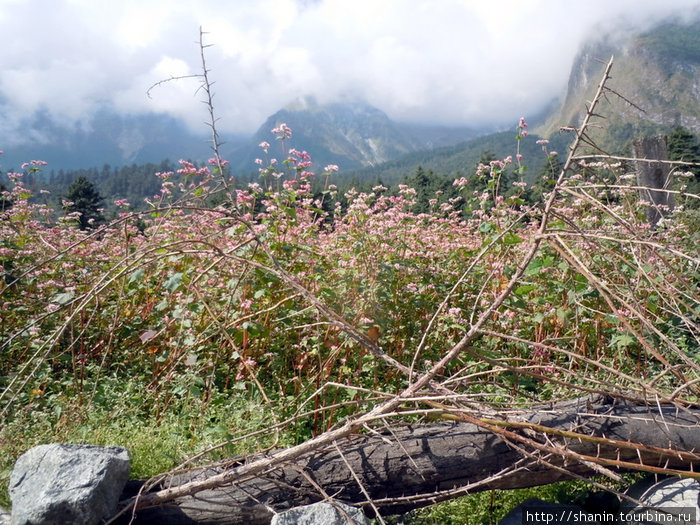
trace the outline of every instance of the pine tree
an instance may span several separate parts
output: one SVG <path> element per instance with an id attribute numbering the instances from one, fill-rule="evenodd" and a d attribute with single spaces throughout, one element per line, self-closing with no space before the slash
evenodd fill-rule
<path id="1" fill-rule="evenodd" d="M 412 177 L 407 178 L 407 185 L 415 189 L 417 193 L 416 197 L 417 203 L 415 211 L 422 213 L 428 212 L 430 208 L 429 201 L 430 199 L 435 197 L 433 188 L 432 187 L 432 179 L 435 175 L 430 170 L 427 172 L 419 165 Z"/>
<path id="2" fill-rule="evenodd" d="M 105 222 L 101 209 L 103 198 L 92 183 L 85 176 L 80 176 L 69 186 L 67 194 L 63 198 L 69 203 L 63 207 L 66 213 L 80 212 L 79 221 L 79 228 L 83 230 L 96 227 Z"/>
<path id="3" fill-rule="evenodd" d="M 700 163 L 700 143 L 697 136 L 681 126 L 676 126 L 668 137 L 668 142 L 669 156 L 671 160 L 675 160 L 696 163 Z M 688 170 L 694 172 L 696 180 L 700 180 L 700 167 L 696 166 Z"/>
<path id="4" fill-rule="evenodd" d="M 680 126 L 676 126 L 668 136 L 668 147 L 670 160 L 696 163 L 700 164 L 700 143 L 697 136 L 688 130 Z M 700 166 L 680 166 L 677 171 L 693 172 L 694 177 L 690 179 L 682 179 L 683 184 L 687 186 L 685 190 L 687 193 L 696 194 L 700 193 Z M 690 199 L 685 203 L 688 208 L 696 209 L 700 207 L 696 199 Z"/>

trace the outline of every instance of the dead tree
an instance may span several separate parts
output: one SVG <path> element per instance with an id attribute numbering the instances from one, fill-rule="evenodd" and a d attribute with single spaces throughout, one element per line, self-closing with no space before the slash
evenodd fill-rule
<path id="1" fill-rule="evenodd" d="M 597 396 L 510 414 L 491 420 L 452 410 L 444 415 L 456 421 L 404 427 L 386 432 L 355 434 L 260 474 L 175 499 L 164 504 L 139 510 L 121 521 L 137 524 L 159 522 L 175 524 L 267 524 L 274 513 L 329 497 L 387 515 L 401 513 L 462 494 L 491 489 L 523 488 L 583 476 L 605 473 L 613 476 L 626 471 L 680 473 L 698 478 L 700 439 L 700 409 L 683 409 L 674 406 L 640 405 L 609 397 Z M 200 483 L 251 460 L 242 458 L 217 465 L 170 476 L 162 480 L 157 490 Z M 132 494 L 139 488 L 137 483 L 129 486 Z"/>
<path id="2" fill-rule="evenodd" d="M 662 162 L 668 160 L 667 138 L 663 136 L 654 136 L 635 140 L 633 144 L 635 157 L 639 159 L 655 159 L 660 162 L 652 162 L 641 160 L 637 161 L 637 177 L 640 188 L 640 198 L 649 203 L 646 209 L 647 220 L 650 225 L 654 226 L 674 208 L 674 202 L 673 195 L 666 190 L 670 190 L 671 178 L 671 164 Z"/>

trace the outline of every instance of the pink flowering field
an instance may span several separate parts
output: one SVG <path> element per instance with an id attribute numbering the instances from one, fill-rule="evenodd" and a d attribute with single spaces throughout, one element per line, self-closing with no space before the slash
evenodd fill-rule
<path id="1" fill-rule="evenodd" d="M 291 423 L 245 446 L 254 448 L 271 442 L 294 443 L 332 427 L 344 418 L 404 389 L 411 379 L 441 359 L 505 291 L 508 297 L 486 319 L 469 348 L 446 366 L 437 379 L 457 395 L 496 409 L 602 391 L 624 391 L 631 396 L 657 395 L 697 401 L 698 355 L 698 257 L 688 225 L 681 218 L 683 204 L 658 227 L 650 228 L 626 163 L 575 161 L 559 187 L 546 230 L 540 229 L 543 204 L 526 202 L 527 184 L 520 179 L 504 188 L 504 173 L 522 173 L 526 163 L 516 146 L 528 138 L 525 120 L 520 120 L 512 156 L 480 167 L 471 176 L 455 180 L 460 198 L 435 195 L 428 212 L 416 212 L 416 189 L 406 186 L 337 193 L 338 165 L 316 169 L 309 153 L 286 148 L 292 130 L 283 125 L 261 146 L 260 181 L 240 188 L 221 158 L 200 167 L 181 160 L 178 173 L 158 173 L 163 188 L 140 213 L 123 199 L 115 203 L 121 210 L 118 219 L 96 229 L 78 230 L 75 216 L 56 217 L 53 210 L 33 202 L 20 173 L 8 174 L 13 184 L 3 195 L 0 222 L 0 356 L 0 444 L 11 457 L 41 440 L 129 441 L 136 434 L 163 426 L 178 436 L 174 457 L 138 472 L 166 467 L 209 445 L 287 420 Z M 536 239 L 541 244 L 514 287 L 508 285 Z M 26 165 L 24 171 L 42 169 L 37 161 Z M 475 192 L 471 177 L 484 182 Z M 128 437 L 114 428 L 132 428 Z"/>

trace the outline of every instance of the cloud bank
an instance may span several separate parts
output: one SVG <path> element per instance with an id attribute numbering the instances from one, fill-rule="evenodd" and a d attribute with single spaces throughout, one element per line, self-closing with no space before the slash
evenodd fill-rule
<path id="1" fill-rule="evenodd" d="M 96 110 L 107 107 L 126 114 L 165 113 L 184 119 L 193 129 L 201 128 L 206 116 L 194 79 L 167 82 L 153 89 L 149 99 L 145 90 L 165 78 L 199 74 L 201 67 L 197 41 L 200 25 L 206 31 L 207 59 L 216 92 L 215 104 L 223 132 L 251 133 L 272 113 L 300 95 L 313 95 L 322 102 L 359 97 L 383 110 L 396 120 L 457 125 L 499 124 L 536 111 L 553 98 L 563 94 L 574 56 L 584 40 L 609 31 L 648 26 L 669 16 L 698 16 L 698 0 L 590 0 L 586 2 L 564 2 L 557 0 L 352 0 L 269 0 L 264 3 L 246 0 L 222 4 L 216 1 L 176 2 L 157 0 L 128 0 L 121 2 L 95 2 L 91 0 L 0 0 L 0 64 L 0 147 L 22 139 L 19 131 L 38 110 L 64 126 L 84 125 Z"/>

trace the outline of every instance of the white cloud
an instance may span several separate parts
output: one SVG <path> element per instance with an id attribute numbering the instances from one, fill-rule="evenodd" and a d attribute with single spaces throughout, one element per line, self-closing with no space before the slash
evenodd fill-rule
<path id="1" fill-rule="evenodd" d="M 10 125 L 42 108 L 59 121 L 74 123 L 86 118 L 101 105 L 110 105 L 124 112 L 165 112 L 183 118 L 193 126 L 200 126 L 206 115 L 196 96 L 197 80 L 169 82 L 154 89 L 150 100 L 145 91 L 153 84 L 168 77 L 197 74 L 201 66 L 196 42 L 200 25 L 207 31 L 207 60 L 215 86 L 221 129 L 252 132 L 267 116 L 300 95 L 313 94 L 322 102 L 348 96 L 364 98 L 397 119 L 465 124 L 500 121 L 531 113 L 564 90 L 574 55 L 585 38 L 620 25 L 621 16 L 636 26 L 652 23 L 673 12 L 698 14 L 696 0 L 590 0 L 584 3 L 553 0 L 269 0 L 263 3 L 252 0 L 241 0 L 223 5 L 216 1 L 125 0 L 121 2 L 95 2 L 91 0 L 0 0 L 1 65 L 0 96 L 4 135 Z"/>

